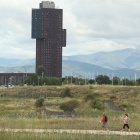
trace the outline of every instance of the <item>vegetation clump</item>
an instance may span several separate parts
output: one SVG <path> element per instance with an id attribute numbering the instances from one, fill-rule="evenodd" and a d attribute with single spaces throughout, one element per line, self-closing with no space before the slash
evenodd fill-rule
<path id="1" fill-rule="evenodd" d="M 110 96 L 110 100 L 112 101 L 117 100 L 117 97 L 115 95 L 111 95 L 113 96 Z"/>
<path id="2" fill-rule="evenodd" d="M 91 103 L 91 107 L 95 109 L 102 110 L 104 109 L 104 107 L 103 103 L 99 100 L 93 100 Z"/>
<path id="3" fill-rule="evenodd" d="M 130 104 L 124 104 L 126 103 L 119 105 L 119 108 L 124 111 L 129 110 L 133 110 L 134 108 L 134 106 Z"/>
<path id="4" fill-rule="evenodd" d="M 42 107 L 44 104 L 44 100 L 45 102 L 44 98 L 41 97 L 37 99 L 35 103 L 35 106 L 38 107 Z"/>
<path id="5" fill-rule="evenodd" d="M 99 75 L 96 77 L 96 81 L 99 85 L 106 84 L 110 84 L 111 82 L 110 78 L 106 75 Z"/>
<path id="6" fill-rule="evenodd" d="M 93 100 L 100 96 L 98 93 L 90 93 L 88 94 L 84 97 L 85 101 L 92 100 Z"/>
<path id="7" fill-rule="evenodd" d="M 72 97 L 71 91 L 67 86 L 66 89 L 65 87 L 61 93 L 60 97 L 64 98 L 65 97 Z"/>
<path id="8" fill-rule="evenodd" d="M 79 103 L 77 100 L 72 100 L 61 104 L 60 106 L 60 110 L 61 109 L 65 112 L 73 112 L 75 108 L 76 109 L 78 107 Z"/>

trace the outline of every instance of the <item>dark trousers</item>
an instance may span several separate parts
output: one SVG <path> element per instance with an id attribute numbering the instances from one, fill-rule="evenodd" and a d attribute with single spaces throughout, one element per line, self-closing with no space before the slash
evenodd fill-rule
<path id="1" fill-rule="evenodd" d="M 123 127 L 124 130 L 125 128 L 126 126 L 129 130 L 129 125 L 128 124 L 124 124 Z"/>

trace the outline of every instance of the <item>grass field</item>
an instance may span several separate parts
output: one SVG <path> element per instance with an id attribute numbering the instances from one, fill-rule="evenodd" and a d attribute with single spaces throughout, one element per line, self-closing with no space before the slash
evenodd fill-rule
<path id="1" fill-rule="evenodd" d="M 64 128 L 71 129 L 101 129 L 99 122 L 101 118 L 102 112 L 106 112 L 108 116 L 109 122 L 109 130 L 120 130 L 122 127 L 122 118 L 124 113 L 126 112 L 129 114 L 131 131 L 140 131 L 140 102 L 140 87 L 116 86 L 95 86 L 90 85 L 84 86 L 77 86 L 69 85 L 67 86 L 53 86 L 35 87 L 31 86 L 27 87 L 17 87 L 5 89 L 0 89 L 0 127 L 3 128 L 45 128 L 66 129 Z M 79 102 L 79 106 L 75 109 L 73 117 L 65 117 L 58 115 L 64 112 L 60 108 L 61 104 L 68 101 L 73 100 L 73 99 Z M 41 108 L 36 108 L 35 103 L 36 99 L 41 96 L 45 98 L 44 106 Z M 61 98 L 60 96 L 62 92 L 66 87 L 69 88 L 72 96 L 71 97 Z M 98 109 L 91 106 L 92 101 L 96 101 L 97 100 L 104 105 L 104 109 Z"/>
<path id="2" fill-rule="evenodd" d="M 140 136 L 114 136 L 102 135 L 98 135 L 82 134 L 68 134 L 62 133 L 64 134 L 52 133 L 41 133 L 43 134 L 38 133 L 34 134 L 36 133 L 20 133 L 0 132 L 0 139 L 3 140 L 140 140 Z"/>
<path id="3" fill-rule="evenodd" d="M 57 119 L 59 118 L 55 118 L 49 119 L 51 118 L 45 119 L 13 119 L 5 118 L 0 120 L 0 127 L 3 128 L 21 128 L 38 129 L 42 128 L 40 129 L 77 129 L 94 130 L 100 130 L 101 128 L 100 124 L 97 122 L 95 121 L 98 119 L 92 118 L 64 118 Z M 109 130 L 113 130 L 118 131 L 122 129 L 122 125 L 121 121 L 117 122 L 112 121 L 109 125 Z M 132 124 L 130 124 L 131 131 L 140 131 L 139 124 L 139 120 L 136 121 L 138 122 L 134 122 L 132 126 Z"/>

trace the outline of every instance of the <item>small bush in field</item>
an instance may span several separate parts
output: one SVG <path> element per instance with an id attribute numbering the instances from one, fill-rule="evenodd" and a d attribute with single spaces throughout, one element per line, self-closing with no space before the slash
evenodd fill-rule
<path id="1" fill-rule="evenodd" d="M 127 109 L 131 110 L 129 109 L 134 110 L 134 106 L 130 104 L 122 104 L 118 106 L 120 107 L 119 108 L 124 111 L 126 111 Z"/>
<path id="2" fill-rule="evenodd" d="M 118 98 L 114 95 L 113 94 L 110 98 L 110 100 L 116 100 Z"/>
<path id="3" fill-rule="evenodd" d="M 79 104 L 79 102 L 75 100 L 72 100 L 61 104 L 60 106 L 60 110 L 61 109 L 65 112 L 73 112 L 75 108 L 77 108 Z"/>
<path id="4" fill-rule="evenodd" d="M 118 107 L 122 110 L 126 110 L 128 107 L 128 105 L 124 104 L 123 104 Z"/>
<path id="5" fill-rule="evenodd" d="M 93 100 L 94 100 L 101 95 L 97 94 L 99 93 L 90 93 L 86 95 L 84 99 L 86 100 L 84 101 Z"/>
<path id="6" fill-rule="evenodd" d="M 72 97 L 70 89 L 66 87 L 67 88 L 64 88 L 60 96 L 60 97 L 64 97 L 62 98 L 67 97 Z"/>
<path id="7" fill-rule="evenodd" d="M 35 103 L 35 106 L 38 107 L 42 107 L 44 104 L 44 98 L 41 97 L 37 99 Z"/>
<path id="8" fill-rule="evenodd" d="M 91 103 L 91 107 L 95 109 L 102 110 L 104 109 L 104 106 L 102 102 L 98 100 L 93 100 Z"/>

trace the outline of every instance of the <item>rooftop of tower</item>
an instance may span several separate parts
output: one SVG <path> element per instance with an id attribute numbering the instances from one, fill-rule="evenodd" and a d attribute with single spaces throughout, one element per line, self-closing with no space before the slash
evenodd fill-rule
<path id="1" fill-rule="evenodd" d="M 55 7 L 55 3 L 52 1 L 42 1 L 40 4 L 40 8 L 49 8 L 54 9 Z"/>

